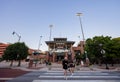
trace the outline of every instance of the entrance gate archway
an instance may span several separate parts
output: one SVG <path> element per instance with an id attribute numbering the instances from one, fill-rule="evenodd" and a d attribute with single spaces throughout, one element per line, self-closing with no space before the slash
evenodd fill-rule
<path id="1" fill-rule="evenodd" d="M 62 61 L 64 58 L 65 54 L 62 52 L 60 53 L 56 53 L 57 58 L 57 62 Z"/>

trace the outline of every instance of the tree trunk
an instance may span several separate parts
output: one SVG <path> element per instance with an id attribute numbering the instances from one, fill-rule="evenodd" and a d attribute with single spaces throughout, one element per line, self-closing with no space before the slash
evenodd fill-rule
<path id="1" fill-rule="evenodd" d="M 10 67 L 14 66 L 13 65 L 13 60 L 11 60 Z"/>
<path id="2" fill-rule="evenodd" d="M 21 65 L 21 60 L 18 60 L 18 67 L 22 66 Z"/>

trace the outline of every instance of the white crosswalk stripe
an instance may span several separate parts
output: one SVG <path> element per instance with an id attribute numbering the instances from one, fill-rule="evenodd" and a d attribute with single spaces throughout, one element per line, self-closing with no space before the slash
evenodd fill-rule
<path id="1" fill-rule="evenodd" d="M 70 73 L 67 74 L 67 78 L 68 78 L 72 79 L 70 78 L 74 79 L 78 78 L 79 79 L 88 79 L 86 78 L 95 79 L 93 78 L 102 79 L 100 78 L 104 79 L 111 78 L 117 79 L 120 79 L 120 76 L 114 75 L 109 74 L 109 73 L 95 72 L 77 72 L 73 73 L 72 77 Z M 63 72 L 47 72 L 43 74 L 38 77 L 39 79 L 43 78 L 41 79 L 50 79 L 54 78 L 55 79 L 56 78 L 61 79 L 59 78 L 64 78 Z"/>
<path id="2" fill-rule="evenodd" d="M 67 80 L 64 76 L 64 75 L 63 71 L 50 71 L 43 73 L 40 75 L 39 75 L 38 79 L 32 81 L 35 82 L 69 82 L 67 81 L 72 82 L 74 81 L 75 82 L 120 82 L 120 74 L 118 73 L 104 72 L 76 72 L 71 76 L 70 72 L 67 73 Z"/>
<path id="3" fill-rule="evenodd" d="M 118 81 L 116 80 L 73 80 L 75 81 L 71 80 L 35 80 L 32 82 L 120 82 L 118 79 Z"/>
<path id="4" fill-rule="evenodd" d="M 120 78 L 119 76 L 66 76 L 69 78 Z M 39 78 L 64 78 L 64 76 L 39 76 Z"/>

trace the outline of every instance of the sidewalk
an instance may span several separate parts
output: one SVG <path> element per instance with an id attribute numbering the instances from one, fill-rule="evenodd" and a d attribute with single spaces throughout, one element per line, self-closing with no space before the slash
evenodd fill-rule
<path id="1" fill-rule="evenodd" d="M 4 62 L 0 62 L 0 68 L 6 68 L 19 69 L 26 71 L 63 71 L 62 66 L 61 64 L 56 63 L 52 63 L 52 67 L 51 70 L 48 70 L 48 67 L 44 64 L 37 64 L 36 68 L 33 64 L 33 67 L 29 68 L 28 67 L 28 62 L 21 62 L 21 66 L 19 67 L 17 66 L 18 62 L 14 62 L 12 67 L 8 66 L 10 65 L 10 62 L 2 61 Z M 110 69 L 109 70 L 105 69 L 105 65 L 100 66 L 96 65 L 94 65 L 87 67 L 80 67 L 79 70 L 75 69 L 75 71 L 120 71 L 120 64 L 118 65 L 114 65 L 114 67 L 109 66 Z"/>

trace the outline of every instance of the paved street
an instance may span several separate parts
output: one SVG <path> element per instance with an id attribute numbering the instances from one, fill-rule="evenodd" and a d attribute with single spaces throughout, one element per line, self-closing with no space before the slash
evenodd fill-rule
<path id="1" fill-rule="evenodd" d="M 67 80 L 64 77 L 62 68 L 61 64 L 59 64 L 53 63 L 52 65 L 52 69 L 50 70 L 49 71 L 45 64 L 43 64 L 37 65 L 37 68 L 31 69 L 27 68 L 27 64 L 24 62 L 23 61 L 21 67 L 17 67 L 17 61 L 12 68 L 11 66 L 12 69 L 20 69 L 25 71 L 29 71 L 30 72 L 24 75 L 20 76 L 19 76 L 15 78 L 0 78 L 1 80 L 4 79 L 9 80 L 6 82 L 69 82 L 67 81 L 72 82 L 74 81 L 75 82 L 120 82 L 120 76 L 119 65 L 115 66 L 115 69 L 105 70 L 107 69 L 99 69 L 101 68 L 95 65 L 91 67 L 80 67 L 80 70 L 75 70 L 74 75 L 73 73 L 73 77 L 68 71 L 67 78 Z M 3 62 L 0 63 L 0 68 L 10 68 L 9 65 L 9 63 Z M 100 67 L 102 68 L 105 66 Z"/>
<path id="2" fill-rule="evenodd" d="M 120 72 L 115 71 L 113 72 L 107 72 L 103 71 L 105 72 L 99 71 L 94 72 L 88 71 L 87 72 L 85 71 L 82 72 L 78 71 L 80 72 L 76 71 L 73 75 L 72 77 L 70 74 L 71 73 L 68 73 L 67 80 L 64 78 L 63 73 L 62 71 L 36 71 L 29 73 L 22 76 L 9 81 L 7 82 L 59 82 L 64 81 L 62 82 L 66 82 L 70 81 L 68 82 L 73 82 L 74 79 L 74 82 L 79 82 L 77 81 L 82 82 L 97 82 L 95 81 L 100 82 L 120 82 Z"/>

